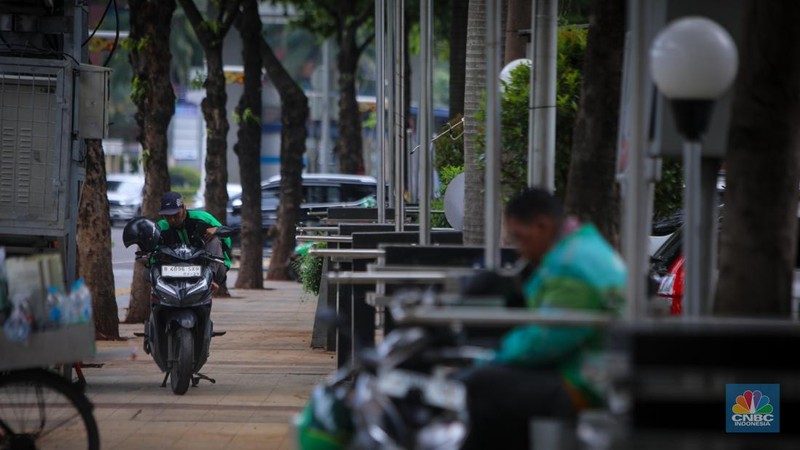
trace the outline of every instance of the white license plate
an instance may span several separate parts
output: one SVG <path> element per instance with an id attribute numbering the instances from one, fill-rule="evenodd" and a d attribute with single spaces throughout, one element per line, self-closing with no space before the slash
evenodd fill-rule
<path id="1" fill-rule="evenodd" d="M 165 265 L 161 267 L 161 272 L 162 276 L 166 277 L 179 278 L 186 278 L 197 277 L 201 276 L 201 266 L 196 265 L 186 266 L 181 266 Z"/>
<path id="2" fill-rule="evenodd" d="M 379 389 L 386 395 L 397 398 L 404 397 L 412 387 L 422 391 L 425 401 L 434 406 L 457 411 L 466 408 L 466 389 L 462 383 L 437 377 L 432 377 L 402 370 L 394 370 L 379 377 Z"/>

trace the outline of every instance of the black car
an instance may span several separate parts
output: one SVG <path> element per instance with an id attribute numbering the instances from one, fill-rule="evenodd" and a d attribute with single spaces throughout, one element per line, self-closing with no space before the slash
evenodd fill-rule
<path id="1" fill-rule="evenodd" d="M 331 174 L 304 174 L 301 207 L 298 218 L 298 223 L 307 223 L 314 220 L 308 213 L 312 210 L 337 206 L 354 206 L 370 197 L 375 197 L 377 189 L 377 181 L 372 177 L 366 176 Z M 279 197 L 280 189 L 280 176 L 275 176 L 262 183 L 262 199 L 261 203 L 262 215 L 262 228 L 265 234 L 277 219 L 277 212 L 280 201 Z M 241 228 L 241 194 L 230 198 L 227 209 L 227 225 L 234 228 Z M 238 242 L 234 239 L 233 246 L 238 246 Z"/>

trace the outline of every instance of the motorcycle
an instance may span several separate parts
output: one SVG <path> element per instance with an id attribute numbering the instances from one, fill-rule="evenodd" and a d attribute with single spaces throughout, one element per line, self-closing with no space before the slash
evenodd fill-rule
<path id="1" fill-rule="evenodd" d="M 459 449 L 468 434 L 468 419 L 466 411 L 466 390 L 461 382 L 448 375 L 457 368 L 471 366 L 475 361 L 489 359 L 492 354 L 485 349 L 461 345 L 457 335 L 448 330 L 411 327 L 392 330 L 376 348 L 358 351 L 351 364 L 339 370 L 327 381 L 316 387 L 306 408 L 296 419 L 295 423 L 299 447 L 303 450 L 332 449 L 406 449 L 410 450 Z"/>
<path id="2" fill-rule="evenodd" d="M 145 321 L 144 332 L 135 334 L 144 338 L 143 350 L 152 357 L 165 376 L 161 385 L 165 387 L 169 379 L 172 392 L 177 395 L 185 395 L 190 383 L 196 387 L 201 379 L 216 383 L 214 379 L 198 372 L 208 360 L 211 338 L 226 334 L 215 330 L 211 319 L 213 270 L 209 267 L 211 262 L 224 263 L 223 259 L 215 257 L 201 248 L 184 245 L 173 247 L 159 246 L 160 232 L 156 224 L 145 218 L 137 218 L 128 223 L 123 232 L 123 240 L 126 247 L 136 243 L 140 250 L 136 252 L 136 259 L 143 261 L 148 270 L 146 276 L 150 284 L 151 313 L 149 319 Z M 220 238 L 228 237 L 235 233 L 233 229 L 221 225 L 214 234 Z"/>

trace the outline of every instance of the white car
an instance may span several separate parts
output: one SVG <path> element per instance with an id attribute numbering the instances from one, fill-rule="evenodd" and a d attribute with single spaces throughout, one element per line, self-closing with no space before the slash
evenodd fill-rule
<path id="1" fill-rule="evenodd" d="M 112 224 L 127 221 L 142 214 L 141 213 L 142 201 L 145 182 L 144 176 L 140 174 L 109 174 L 107 177 L 107 196 L 109 203 L 110 216 Z"/>

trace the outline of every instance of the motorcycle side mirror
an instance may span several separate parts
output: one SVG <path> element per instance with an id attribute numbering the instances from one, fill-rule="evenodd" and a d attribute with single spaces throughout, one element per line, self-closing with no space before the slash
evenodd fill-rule
<path id="1" fill-rule="evenodd" d="M 226 238 L 231 237 L 237 234 L 240 231 L 234 228 L 222 225 L 218 227 L 214 234 L 216 236 L 220 238 Z"/>

